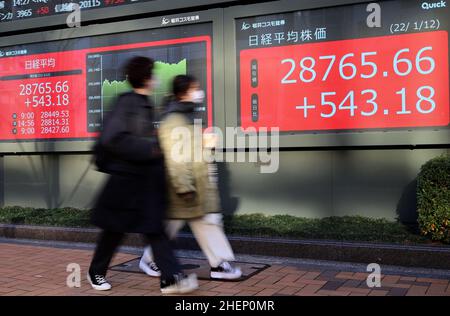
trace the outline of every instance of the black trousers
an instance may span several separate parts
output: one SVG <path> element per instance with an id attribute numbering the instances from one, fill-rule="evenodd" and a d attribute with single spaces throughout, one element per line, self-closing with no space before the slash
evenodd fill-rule
<path id="1" fill-rule="evenodd" d="M 161 280 L 168 280 L 172 278 L 174 274 L 181 273 L 181 268 L 174 254 L 168 238 L 165 234 L 158 235 L 148 234 L 143 235 L 152 248 L 155 262 L 161 271 Z M 118 232 L 104 231 L 101 232 L 98 240 L 97 245 L 89 270 L 90 273 L 94 275 L 105 275 L 112 259 L 117 249 L 124 237 L 126 233 Z"/>

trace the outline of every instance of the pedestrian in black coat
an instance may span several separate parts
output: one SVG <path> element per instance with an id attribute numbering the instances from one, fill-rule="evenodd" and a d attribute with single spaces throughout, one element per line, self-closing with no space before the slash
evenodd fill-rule
<path id="1" fill-rule="evenodd" d="M 103 229 L 117 232 L 150 233 L 163 233 L 163 221 L 167 205 L 167 199 L 165 178 L 164 161 L 158 143 L 154 126 L 154 108 L 148 96 L 133 92 L 122 94 L 117 100 L 114 111 L 107 119 L 99 142 L 109 157 L 107 169 L 111 174 L 95 205 L 92 216 L 92 220 L 95 225 Z"/>
<path id="2" fill-rule="evenodd" d="M 133 88 L 131 92 L 123 94 L 119 97 L 112 111 L 105 121 L 104 128 L 96 148 L 101 151 L 102 170 L 110 174 L 95 204 L 92 214 L 92 222 L 102 229 L 88 273 L 88 279 L 95 290 L 108 290 L 112 287 L 106 280 L 106 272 L 114 254 L 126 233 L 142 233 L 154 250 L 155 260 L 160 268 L 161 282 L 161 291 L 168 294 L 175 293 L 186 293 L 196 289 L 198 285 L 196 275 L 184 276 L 167 238 L 163 226 L 167 204 L 164 160 L 160 150 L 154 125 L 154 107 L 149 99 L 154 61 L 145 57 L 134 57 L 128 63 L 125 72 L 127 79 Z"/>

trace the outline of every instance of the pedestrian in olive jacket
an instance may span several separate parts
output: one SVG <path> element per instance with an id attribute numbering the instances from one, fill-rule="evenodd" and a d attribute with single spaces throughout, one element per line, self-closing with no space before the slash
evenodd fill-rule
<path id="1" fill-rule="evenodd" d="M 230 266 L 229 261 L 234 261 L 234 254 L 224 233 L 219 205 L 219 197 L 216 183 L 210 180 L 210 170 L 213 171 L 215 165 L 207 163 L 204 159 L 204 152 L 210 149 L 203 147 L 202 135 L 196 135 L 194 128 L 195 107 L 203 101 L 204 94 L 200 89 L 199 82 L 193 77 L 186 74 L 175 77 L 173 84 L 173 98 L 162 117 L 158 134 L 162 150 L 165 158 L 169 197 L 167 231 L 170 238 L 175 238 L 177 233 L 187 221 L 201 248 L 207 257 L 211 266 L 211 277 L 219 279 L 235 279 L 241 277 L 241 269 Z M 154 263 L 151 248 L 147 247 L 140 263 L 140 268 L 149 275 L 154 276 L 159 275 L 158 265 Z"/>

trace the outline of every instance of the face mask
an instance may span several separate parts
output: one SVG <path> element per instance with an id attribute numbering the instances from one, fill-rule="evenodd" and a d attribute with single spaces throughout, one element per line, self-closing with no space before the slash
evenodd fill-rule
<path id="1" fill-rule="evenodd" d="M 192 92 L 191 96 L 192 98 L 192 102 L 198 104 L 199 104 L 203 103 L 205 96 L 205 95 L 204 91 L 200 90 L 195 90 L 197 91 Z"/>

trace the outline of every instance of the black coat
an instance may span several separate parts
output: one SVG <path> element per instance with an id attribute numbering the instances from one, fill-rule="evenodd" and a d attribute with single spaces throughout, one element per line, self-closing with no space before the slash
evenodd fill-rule
<path id="1" fill-rule="evenodd" d="M 100 136 L 99 143 L 105 148 L 110 176 L 98 197 L 92 213 L 92 220 L 93 224 L 103 229 L 116 232 L 137 233 L 162 233 L 167 201 L 164 161 L 159 147 L 154 124 L 154 107 L 146 96 L 131 92 L 123 94 L 119 97 L 112 112 L 105 121 L 103 132 Z"/>

